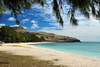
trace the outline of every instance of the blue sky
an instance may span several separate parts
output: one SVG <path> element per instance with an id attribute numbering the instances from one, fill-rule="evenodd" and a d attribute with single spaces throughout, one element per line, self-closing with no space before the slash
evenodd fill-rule
<path id="1" fill-rule="evenodd" d="M 68 9 L 70 9 L 70 6 L 65 4 L 64 4 L 62 16 L 64 21 L 64 25 L 63 28 L 61 27 L 57 21 L 55 16 L 52 11 L 51 1 L 48 1 L 46 5 L 43 7 L 42 7 L 38 4 L 34 4 L 31 9 L 24 12 L 23 10 L 23 15 L 19 15 L 18 18 L 20 20 L 21 24 L 19 26 L 21 26 L 28 30 L 35 31 L 40 31 L 44 32 L 53 33 L 60 35 L 68 36 L 77 38 L 81 40 L 82 41 L 99 41 L 100 43 L 100 21 L 97 20 L 91 16 L 92 17 L 88 20 L 83 17 L 77 10 L 76 15 L 76 17 L 79 21 L 79 25 L 76 27 L 72 26 L 69 22 L 69 18 L 67 14 Z M 10 11 L 6 11 L 1 21 L 0 22 L 0 27 L 2 26 L 9 25 L 15 27 L 13 26 L 17 26 L 19 25 L 16 25 L 14 17 L 10 15 Z"/>

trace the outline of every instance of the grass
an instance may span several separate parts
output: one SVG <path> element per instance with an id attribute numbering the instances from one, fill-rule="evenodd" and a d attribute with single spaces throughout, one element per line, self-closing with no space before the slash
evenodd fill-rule
<path id="1" fill-rule="evenodd" d="M 10 45 L 8 46 L 17 47 L 23 47 L 25 46 L 15 45 Z"/>
<path id="2" fill-rule="evenodd" d="M 30 48 L 32 47 L 28 47 L 19 45 L 9 45 L 7 46 L 16 47 L 22 47 L 26 48 Z"/>
<path id="3" fill-rule="evenodd" d="M 28 47 L 19 45 L 9 45 L 7 46 L 16 47 L 22 47 L 26 48 L 30 48 L 32 47 Z"/>
<path id="4" fill-rule="evenodd" d="M 5 51 L 0 51 L 0 67 L 64 67 L 66 66 L 54 65 L 53 62 L 49 61 L 40 60 L 35 58 L 36 57 L 27 56 L 13 55 L 11 53 L 3 52 Z"/>
<path id="5" fill-rule="evenodd" d="M 54 59 L 54 61 L 59 61 L 59 59 Z"/>

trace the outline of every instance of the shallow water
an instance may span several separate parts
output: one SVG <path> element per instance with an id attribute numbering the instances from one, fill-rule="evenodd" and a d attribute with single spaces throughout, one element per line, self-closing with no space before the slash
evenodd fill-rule
<path id="1" fill-rule="evenodd" d="M 75 55 L 87 57 L 92 58 L 99 59 L 100 61 L 100 42 L 82 42 L 80 43 L 49 43 L 37 44 L 36 46 L 40 47 L 47 48 L 59 51 L 66 53 L 69 53 Z"/>

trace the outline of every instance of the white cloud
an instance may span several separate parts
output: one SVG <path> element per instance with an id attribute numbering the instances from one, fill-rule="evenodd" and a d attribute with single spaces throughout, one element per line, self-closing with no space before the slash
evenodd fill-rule
<path id="1" fill-rule="evenodd" d="M 33 12 L 36 11 L 38 12 L 35 14 L 29 14 L 34 16 L 38 16 L 42 18 L 43 18 L 44 21 L 47 21 L 52 22 L 48 24 L 53 26 L 51 27 L 45 27 L 39 31 L 47 32 L 52 33 L 54 33 L 60 35 L 68 36 L 73 37 L 75 37 L 83 41 L 100 41 L 100 25 L 99 21 L 95 19 L 91 16 L 91 18 L 92 19 L 88 20 L 83 16 L 81 14 L 78 10 L 76 13 L 76 17 L 79 21 L 79 26 L 75 27 L 71 26 L 69 22 L 69 16 L 67 16 L 68 9 L 70 9 L 70 6 L 65 4 L 64 5 L 63 9 L 64 13 L 61 14 L 63 18 L 64 22 L 64 24 L 63 28 L 61 27 L 60 26 L 58 23 L 54 23 L 57 22 L 55 15 L 53 15 L 52 10 L 52 6 L 49 4 L 51 4 L 51 0 L 43 7 L 43 8 L 39 6 L 41 5 L 34 5 L 32 9 L 33 9 Z M 58 30 L 59 29 L 61 30 Z"/>
<path id="2" fill-rule="evenodd" d="M 3 26 L 5 26 L 5 24 L 0 24 L 0 28 Z"/>
<path id="3" fill-rule="evenodd" d="M 19 25 L 12 25 L 9 27 L 19 27 Z"/>
<path id="4" fill-rule="evenodd" d="M 11 12 L 7 10 L 4 14 L 10 15 L 11 13 Z"/>
<path id="5" fill-rule="evenodd" d="M 51 0 L 46 2 L 48 3 L 44 5 L 44 7 L 39 6 L 41 5 L 33 5 L 32 10 L 32 13 L 28 13 L 30 14 L 28 15 L 38 16 L 42 18 L 43 18 L 44 21 L 56 22 L 57 21 L 55 15 L 54 17 L 52 10 L 53 12 L 52 7 L 53 6 L 49 4 L 52 4 Z M 34 14 L 33 13 L 32 15 L 33 12 L 38 12 Z"/>
<path id="6" fill-rule="evenodd" d="M 36 24 L 32 24 L 31 29 L 39 28 L 40 27 Z"/>
<path id="7" fill-rule="evenodd" d="M 47 30 L 51 31 L 54 30 L 59 29 L 61 28 L 55 27 L 43 27 L 43 30 Z"/>
<path id="8" fill-rule="evenodd" d="M 34 29 L 39 28 L 38 23 L 37 25 L 37 21 L 33 20 L 31 22 L 32 24 L 31 29 Z"/>
<path id="9" fill-rule="evenodd" d="M 21 21 L 29 21 L 29 19 L 24 19 Z"/>
<path id="10" fill-rule="evenodd" d="M 37 23 L 37 21 L 32 20 L 31 23 Z"/>
<path id="11" fill-rule="evenodd" d="M 52 22 L 57 22 L 57 19 L 54 13 L 53 14 L 52 4 L 52 0 L 47 1 L 47 4 L 44 5 L 44 7 L 39 6 L 41 5 L 33 5 L 32 10 L 33 8 L 32 12 L 37 12 L 35 14 L 29 13 L 29 15 L 38 16 L 44 19 L 41 20 Z M 70 8 L 70 6 L 66 4 L 65 3 L 62 11 L 62 14 L 61 14 L 65 23 L 66 22 L 69 20 L 67 16 L 67 14 L 68 10 L 66 10 Z"/>
<path id="12" fill-rule="evenodd" d="M 27 13 L 30 15 L 35 15 L 32 13 Z"/>
<path id="13" fill-rule="evenodd" d="M 22 11 L 23 14 L 25 11 Z"/>
<path id="14" fill-rule="evenodd" d="M 59 24 L 55 23 L 54 24 L 52 23 L 49 24 L 57 27 L 55 29 L 50 27 L 45 27 L 39 31 L 47 32 L 52 33 L 54 33 L 60 35 L 68 36 L 77 38 L 81 40 L 82 41 L 99 41 L 100 43 L 100 25 L 99 21 L 95 19 L 92 17 L 91 16 L 91 20 L 87 21 L 86 20 L 84 21 L 81 20 L 79 23 L 79 26 L 75 27 L 72 26 L 67 24 L 64 24 L 64 28 L 63 26 L 62 30 L 57 30 L 57 28 L 61 27 L 57 25 Z"/>
<path id="15" fill-rule="evenodd" d="M 18 25 L 12 25 L 9 27 L 21 27 Z M 23 27 L 24 29 L 28 29 L 27 28 L 26 26 L 20 26 Z"/>
<path id="16" fill-rule="evenodd" d="M 15 18 L 11 17 L 7 19 L 10 21 L 15 21 Z"/>
<path id="17" fill-rule="evenodd" d="M 21 26 L 25 29 L 27 29 L 27 27 L 23 26 Z"/>
<path id="18" fill-rule="evenodd" d="M 28 19 L 24 19 L 23 18 L 22 23 L 25 23 L 30 20 Z"/>

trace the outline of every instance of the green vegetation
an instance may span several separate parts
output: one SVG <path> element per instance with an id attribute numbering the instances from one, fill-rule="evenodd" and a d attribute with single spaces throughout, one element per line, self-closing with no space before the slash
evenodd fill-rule
<path id="1" fill-rule="evenodd" d="M 67 3 L 68 7 L 70 7 L 68 12 L 66 13 L 70 15 L 69 16 L 71 24 L 76 25 L 78 25 L 77 21 L 78 23 L 78 20 L 76 18 L 76 13 L 77 11 L 81 13 L 80 14 L 84 15 L 86 19 L 87 17 L 89 20 L 90 15 L 93 15 L 93 17 L 100 20 L 100 0 L 52 0 L 51 6 L 52 5 L 53 12 L 55 15 L 59 23 L 63 26 L 63 17 L 61 15 L 62 11 L 63 13 L 63 8 L 64 4 L 66 5 Z M 19 22 L 17 17 L 18 17 L 19 14 L 22 14 L 22 11 L 25 11 L 31 8 L 32 5 L 37 3 L 42 5 L 43 6 L 45 5 L 46 1 L 50 1 L 48 0 L 0 0 L 0 17 L 2 17 L 5 12 L 5 11 L 9 10 L 11 13 L 11 15 L 15 16 L 16 22 L 18 24 L 20 24 L 20 22 Z M 66 9 L 67 11 L 67 8 Z"/>
<path id="2" fill-rule="evenodd" d="M 17 47 L 21 47 L 26 48 L 30 48 L 32 47 L 28 47 L 19 45 L 8 45 L 6 46 Z"/>
<path id="3" fill-rule="evenodd" d="M 59 61 L 59 59 L 54 59 L 54 61 Z"/>
<path id="4" fill-rule="evenodd" d="M 12 28 L 8 26 L 4 26 L 0 28 L 0 41 L 7 42 L 38 42 L 45 41 L 44 37 L 40 37 L 40 38 L 34 34 L 26 33 L 21 32 L 17 32 Z"/>
<path id="5" fill-rule="evenodd" d="M 10 45 L 8 46 L 17 47 L 24 47 L 26 46 L 16 45 Z"/>
<path id="6" fill-rule="evenodd" d="M 53 62 L 49 61 L 40 60 L 30 56 L 25 56 L 13 55 L 9 53 L 3 52 L 5 51 L 0 51 L 0 67 L 66 67 L 64 66 L 59 66 L 61 65 L 57 66 L 59 65 L 54 65 Z"/>

